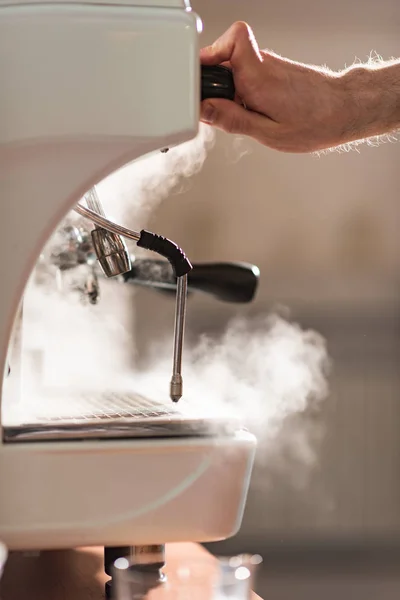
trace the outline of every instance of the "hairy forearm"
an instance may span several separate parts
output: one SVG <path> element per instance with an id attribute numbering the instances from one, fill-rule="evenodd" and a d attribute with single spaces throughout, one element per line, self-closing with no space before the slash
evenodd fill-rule
<path id="1" fill-rule="evenodd" d="M 249 136 L 266 146 L 284 152 L 321 152 L 355 146 L 365 140 L 371 141 L 400 130 L 400 59 L 386 62 L 374 59 L 363 65 L 357 64 L 340 72 L 333 72 L 329 68 L 300 63 L 259 48 L 250 27 L 246 23 L 236 22 L 210 46 L 201 51 L 201 60 L 204 65 L 229 64 L 233 71 L 238 102 L 228 103 L 220 99 L 212 99 L 202 103 L 202 120 L 227 132 Z"/>
<path id="2" fill-rule="evenodd" d="M 343 134 L 346 141 L 350 141 L 388 134 L 400 129 L 400 60 L 384 63 L 361 65 L 355 65 L 339 74 L 336 84 L 342 88 L 344 101 L 343 110 L 345 111 L 344 128 Z"/>

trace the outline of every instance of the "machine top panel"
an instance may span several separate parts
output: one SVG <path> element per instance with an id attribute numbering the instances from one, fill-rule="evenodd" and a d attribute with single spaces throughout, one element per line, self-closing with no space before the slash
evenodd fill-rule
<path id="1" fill-rule="evenodd" d="M 134 7 L 175 8 L 183 8 L 191 11 L 190 0 L 82 0 L 12 0 L 0 0 L 0 7 L 30 5 L 59 4 L 89 4 L 104 5 L 108 6 L 113 5 L 129 6 Z"/>

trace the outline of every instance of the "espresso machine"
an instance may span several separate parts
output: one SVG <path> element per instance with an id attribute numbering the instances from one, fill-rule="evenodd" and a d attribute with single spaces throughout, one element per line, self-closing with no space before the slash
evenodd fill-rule
<path id="1" fill-rule="evenodd" d="M 88 231 L 63 229 L 64 235 L 78 236 L 77 245 L 86 240 L 85 248 L 104 277 L 126 281 L 134 279 L 135 262 L 126 247 L 126 239 L 163 257 L 162 268 L 168 267 L 168 282 L 160 286 L 176 292 L 175 332 L 171 360 L 172 378 L 166 382 L 165 402 L 159 403 L 132 393 L 115 398 L 114 389 L 103 389 L 101 414 L 89 413 L 83 421 L 66 415 L 43 422 L 30 418 L 16 426 L 8 424 L 0 411 L 0 539 L 10 551 L 35 551 L 90 546 L 106 547 L 106 571 L 118 556 L 136 556 L 136 561 L 161 568 L 165 543 L 189 541 L 209 542 L 233 536 L 240 526 L 256 448 L 256 438 L 234 421 L 222 420 L 210 430 L 205 416 L 181 413 L 178 402 L 183 394 L 182 355 L 187 292 L 195 278 L 196 268 L 178 245 L 159 235 L 143 230 L 134 231 L 107 219 L 96 194 L 96 185 L 114 171 L 148 153 L 163 151 L 194 138 L 198 131 L 200 99 L 212 96 L 234 99 L 233 79 L 224 68 L 201 69 L 198 58 L 201 23 L 186 0 L 95 1 L 72 2 L 0 0 L 0 72 L 1 76 L 0 177 L 1 210 L 0 227 L 0 370 L 3 375 L 0 400 L 15 403 L 21 390 L 17 340 L 23 335 L 24 293 L 46 245 L 72 210 L 86 220 Z M 92 303 L 97 302 L 98 275 L 93 269 L 83 291 Z"/>

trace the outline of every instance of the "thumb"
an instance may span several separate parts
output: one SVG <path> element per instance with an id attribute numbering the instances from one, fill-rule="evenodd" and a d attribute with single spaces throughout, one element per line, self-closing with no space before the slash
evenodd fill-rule
<path id="1" fill-rule="evenodd" d="M 247 110 L 242 106 L 234 102 L 223 99 L 215 99 L 211 100 L 202 101 L 200 119 L 204 122 L 214 126 L 228 133 L 250 136 L 250 137 L 259 138 L 262 132 L 266 132 L 274 127 L 274 122 L 266 116 Z"/>

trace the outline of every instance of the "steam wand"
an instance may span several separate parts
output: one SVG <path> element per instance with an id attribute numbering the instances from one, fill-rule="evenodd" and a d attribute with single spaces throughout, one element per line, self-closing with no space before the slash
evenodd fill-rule
<path id="1" fill-rule="evenodd" d="M 184 332 L 186 312 L 187 286 L 187 275 L 177 278 L 176 306 L 175 315 L 174 338 L 173 371 L 170 387 L 170 397 L 175 403 L 182 397 L 183 393 L 182 364 L 182 359 Z"/>
<path id="2" fill-rule="evenodd" d="M 175 243 L 168 239 L 150 232 L 143 230 L 139 233 L 116 224 L 92 210 L 77 203 L 74 210 L 80 215 L 90 220 L 99 227 L 118 236 L 122 236 L 135 241 L 139 247 L 153 251 L 168 259 L 174 270 L 177 281 L 174 336 L 173 365 L 173 371 L 170 386 L 170 397 L 173 402 L 178 402 L 183 394 L 182 361 L 188 283 L 187 276 L 193 267 L 182 250 Z"/>

